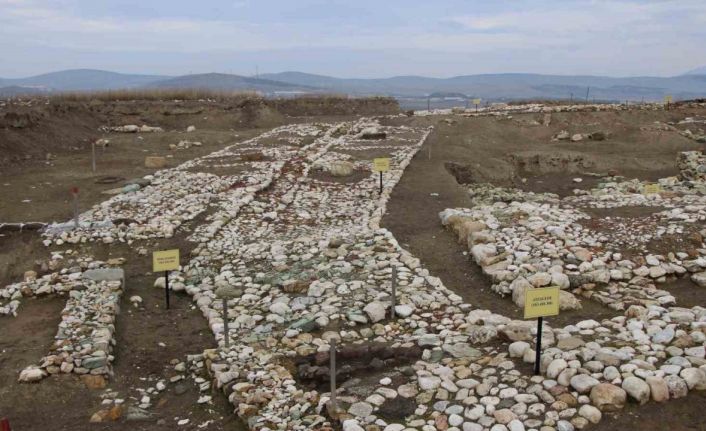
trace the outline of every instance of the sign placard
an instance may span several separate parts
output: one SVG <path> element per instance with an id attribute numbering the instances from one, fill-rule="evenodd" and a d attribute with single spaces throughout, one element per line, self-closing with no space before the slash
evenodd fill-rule
<path id="1" fill-rule="evenodd" d="M 373 161 L 373 171 L 376 172 L 385 172 L 389 171 L 390 167 L 390 159 L 388 158 L 375 158 Z"/>
<path id="2" fill-rule="evenodd" d="M 170 271 L 179 269 L 180 261 L 179 249 L 170 249 L 172 250 L 155 251 L 153 254 L 153 272 L 159 272 Z"/>
<path id="3" fill-rule="evenodd" d="M 481 103 L 481 99 L 479 98 L 474 98 L 476 99 L 472 99 L 472 104 L 476 105 L 480 105 Z"/>
<path id="4" fill-rule="evenodd" d="M 656 184 L 647 184 L 644 186 L 643 193 L 646 194 L 657 194 L 661 192 L 662 191 L 660 185 L 655 183 Z"/>
<path id="5" fill-rule="evenodd" d="M 554 316 L 559 314 L 559 287 L 551 287 L 532 289 L 527 289 L 525 292 L 525 296 L 524 319 L 532 319 L 540 317 Z"/>
<path id="6" fill-rule="evenodd" d="M 665 97 L 664 95 L 664 102 L 665 104 L 669 104 L 672 103 L 673 99 L 674 98 L 670 95 L 666 95 Z"/>

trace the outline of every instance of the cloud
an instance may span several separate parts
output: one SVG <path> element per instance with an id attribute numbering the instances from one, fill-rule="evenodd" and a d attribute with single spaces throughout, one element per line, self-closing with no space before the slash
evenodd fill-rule
<path id="1" fill-rule="evenodd" d="M 329 59 L 316 56 L 317 50 L 328 49 L 348 52 L 369 50 L 388 51 L 389 57 L 408 62 L 397 67 L 411 73 L 441 69 L 425 65 L 411 53 L 446 52 L 445 59 L 473 56 L 484 63 L 470 71 L 466 63 L 442 62 L 449 72 L 441 74 L 514 71 L 566 73 L 624 74 L 649 73 L 670 74 L 697 67 L 699 59 L 706 58 L 704 21 L 706 17 L 706 5 L 703 0 L 653 1 L 550 0 L 485 2 L 470 0 L 440 0 L 432 6 L 427 4 L 405 7 L 407 2 L 392 0 L 388 3 L 370 0 L 359 0 L 354 4 L 338 1 L 300 0 L 296 3 L 270 0 L 231 3 L 225 0 L 212 0 L 208 5 L 190 2 L 174 4 L 169 0 L 158 0 L 130 5 L 130 0 L 118 2 L 110 0 L 94 3 L 87 0 L 0 0 L 0 40 L 11 41 L 32 53 L 61 49 L 76 52 L 112 52 L 122 56 L 129 52 L 182 53 L 186 56 L 202 52 L 269 52 L 289 50 L 306 53 L 301 63 L 325 64 Z M 342 56 L 340 70 L 360 70 L 362 66 L 354 63 L 354 56 Z M 18 67 L 31 59 L 20 56 L 12 67 Z M 403 57 L 391 55 L 397 52 L 406 52 Z"/>

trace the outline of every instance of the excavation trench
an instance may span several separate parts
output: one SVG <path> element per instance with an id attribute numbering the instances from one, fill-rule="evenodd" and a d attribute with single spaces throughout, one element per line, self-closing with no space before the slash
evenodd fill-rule
<path id="1" fill-rule="evenodd" d="M 454 161 L 458 158 L 452 149 L 437 142 L 440 138 L 434 131 L 413 159 L 393 192 L 382 224 L 393 233 L 401 245 L 421 260 L 422 264 L 434 275 L 440 277 L 446 286 L 476 308 L 485 309 L 515 319 L 523 319 L 523 311 L 507 297 L 502 297 L 491 290 L 492 281 L 471 258 L 466 247 L 458 242 L 456 236 L 441 225 L 438 213 L 448 208 L 473 207 L 465 184 L 484 180 L 471 164 Z M 551 326 L 562 326 L 586 319 L 599 319 L 615 317 L 619 313 L 591 300 L 582 300 L 582 309 L 563 313 L 550 319 Z M 430 158 L 428 150 L 429 145 L 433 146 Z"/>

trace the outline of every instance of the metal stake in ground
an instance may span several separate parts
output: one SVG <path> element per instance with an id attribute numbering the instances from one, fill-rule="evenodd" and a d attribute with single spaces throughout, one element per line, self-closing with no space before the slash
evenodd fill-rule
<path id="1" fill-rule="evenodd" d="M 537 321 L 537 339 L 535 357 L 534 372 L 535 376 L 540 374 L 540 367 L 541 349 L 542 337 L 543 321 L 543 317 L 539 317 Z"/>
<path id="2" fill-rule="evenodd" d="M 78 187 L 72 187 L 71 189 L 71 193 L 73 197 L 73 205 L 74 221 L 74 225 L 75 229 L 79 229 L 79 216 L 78 197 L 79 191 Z"/>
<path id="3" fill-rule="evenodd" d="M 379 176 L 380 181 L 379 182 L 380 187 L 379 188 L 379 194 L 382 194 L 383 190 L 383 173 L 384 172 L 380 171 Z"/>
<path id="4" fill-rule="evenodd" d="M 228 299 L 224 297 L 222 301 L 223 311 L 224 334 L 224 344 L 227 349 L 229 346 L 229 338 L 228 315 Z"/>
<path id="5" fill-rule="evenodd" d="M 165 285 L 166 305 L 166 309 L 170 309 L 170 302 L 169 283 L 169 271 L 165 271 L 165 276 L 164 274 L 165 280 Z"/>
<path id="6" fill-rule="evenodd" d="M 216 296 L 222 298 L 223 313 L 224 331 L 224 343 L 226 348 L 230 347 L 229 346 L 229 337 L 228 314 L 228 300 L 238 297 L 242 294 L 242 291 L 238 289 L 231 286 L 222 286 L 215 290 Z"/>
<path id="7" fill-rule="evenodd" d="M 396 267 L 393 266 L 392 269 L 391 293 L 391 319 L 395 317 L 396 296 L 397 276 L 397 272 Z"/>
<path id="8" fill-rule="evenodd" d="M 93 142 L 92 145 L 92 170 L 95 174 L 96 170 L 96 157 L 95 142 Z"/>
<path id="9" fill-rule="evenodd" d="M 330 412 L 332 416 L 336 416 L 337 412 L 336 389 L 336 341 L 333 337 L 330 341 L 330 349 L 329 353 L 330 357 L 330 388 L 331 392 L 330 399 Z"/>

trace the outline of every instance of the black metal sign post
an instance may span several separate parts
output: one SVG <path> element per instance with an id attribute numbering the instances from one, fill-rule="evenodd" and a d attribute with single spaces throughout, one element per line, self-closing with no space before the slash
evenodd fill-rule
<path id="1" fill-rule="evenodd" d="M 548 286 L 550 287 L 527 289 L 525 290 L 524 319 L 531 319 L 537 318 L 537 331 L 534 370 L 534 374 L 539 376 L 540 372 L 542 343 L 543 321 L 544 317 L 559 315 L 559 301 L 560 289 L 556 286 Z"/>
<path id="2" fill-rule="evenodd" d="M 396 295 L 397 279 L 397 272 L 396 267 L 393 266 L 392 270 L 391 291 L 391 318 L 394 319 L 395 317 Z"/>
<path id="3" fill-rule="evenodd" d="M 169 283 L 169 270 L 165 271 L 165 285 L 166 305 L 166 309 L 170 309 L 170 302 Z"/>
<path id="4" fill-rule="evenodd" d="M 543 317 L 539 316 L 537 320 L 537 337 L 535 357 L 534 371 L 534 375 L 540 375 L 540 367 L 541 349 L 542 337 Z"/>
<path id="5" fill-rule="evenodd" d="M 180 261 L 178 249 L 173 249 L 171 250 L 155 251 L 153 254 L 153 272 L 158 273 L 163 271 L 165 280 L 165 291 L 166 309 L 170 308 L 169 276 L 171 270 L 180 270 L 179 261 Z"/>

